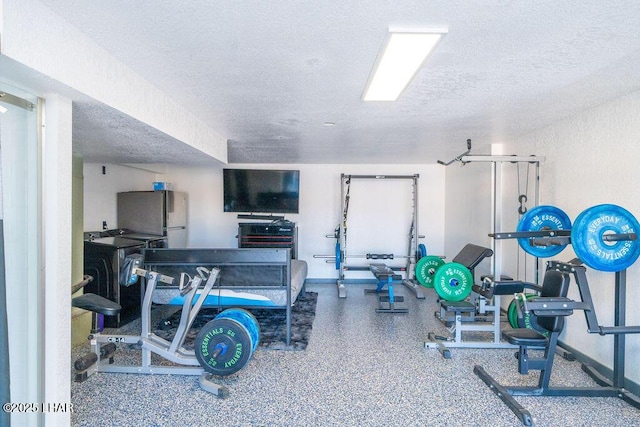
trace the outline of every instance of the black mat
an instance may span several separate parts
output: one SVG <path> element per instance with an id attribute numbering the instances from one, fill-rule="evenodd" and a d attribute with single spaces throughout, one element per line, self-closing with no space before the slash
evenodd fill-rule
<path id="1" fill-rule="evenodd" d="M 300 294 L 291 312 L 291 327 L 292 331 L 291 344 L 286 346 L 286 311 L 282 309 L 249 309 L 258 321 L 260 326 L 260 343 L 258 349 L 282 350 L 297 351 L 305 350 L 309 340 L 315 315 L 318 294 L 314 292 L 306 292 L 306 295 Z M 185 349 L 192 350 L 195 337 L 202 326 L 215 317 L 221 310 L 209 308 L 201 309 L 187 335 L 184 345 Z M 180 319 L 181 309 L 168 318 L 158 323 L 154 333 L 163 338 L 170 341 L 175 334 Z"/>

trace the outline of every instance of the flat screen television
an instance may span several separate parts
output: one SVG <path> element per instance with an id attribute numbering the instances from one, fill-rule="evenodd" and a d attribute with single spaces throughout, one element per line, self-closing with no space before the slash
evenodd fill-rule
<path id="1" fill-rule="evenodd" d="M 271 170 L 249 169 L 223 169 L 223 200 L 224 212 L 251 213 L 299 213 L 299 170 Z"/>

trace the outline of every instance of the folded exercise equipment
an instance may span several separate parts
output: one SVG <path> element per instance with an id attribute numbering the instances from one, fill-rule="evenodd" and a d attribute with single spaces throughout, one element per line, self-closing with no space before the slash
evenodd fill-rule
<path id="1" fill-rule="evenodd" d="M 223 398 L 229 395 L 227 387 L 215 383 L 213 376 L 226 376 L 236 373 L 247 364 L 257 347 L 260 337 L 259 326 L 256 319 L 248 311 L 236 308 L 224 310 L 202 328 L 196 337 L 193 350 L 186 350 L 183 346 L 187 333 L 206 299 L 196 295 L 208 295 L 218 278 L 220 270 L 200 267 L 197 275 L 181 282 L 181 293 L 184 297 L 180 321 L 175 335 L 170 342 L 161 338 L 152 332 L 151 321 L 151 308 L 153 295 L 159 282 L 172 284 L 175 278 L 139 268 L 133 268 L 133 274 L 146 279 L 146 289 L 142 306 L 140 335 L 104 334 L 102 316 L 116 315 L 121 308 L 118 304 L 94 294 L 85 294 L 72 300 L 73 306 L 94 312 L 93 328 L 89 336 L 91 351 L 74 362 L 76 371 L 75 380 L 80 383 L 96 372 L 151 374 L 199 375 L 199 385 L 205 390 Z M 118 344 L 140 347 L 142 361 L 136 365 L 116 365 L 114 359 Z M 153 353 L 173 363 L 173 365 L 151 363 Z"/>

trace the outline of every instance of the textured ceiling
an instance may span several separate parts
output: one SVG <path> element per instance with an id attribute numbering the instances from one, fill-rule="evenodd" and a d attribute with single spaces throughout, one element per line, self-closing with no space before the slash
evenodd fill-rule
<path id="1" fill-rule="evenodd" d="M 474 141 L 474 152 L 487 152 L 489 143 L 502 142 L 640 88 L 640 1 L 580 0 L 523 2 L 504 0 L 414 0 L 352 2 L 339 0 L 317 2 L 245 0 L 241 2 L 200 0 L 182 2 L 173 0 L 88 2 L 80 0 L 41 0 L 41 2 L 229 140 L 228 162 L 237 163 L 432 163 L 439 159 L 448 159 L 464 150 L 467 137 Z M 145 162 L 144 146 L 163 147 L 184 163 L 203 161 L 196 151 L 117 112 L 89 103 L 77 103 L 74 107 L 74 144 L 89 160 L 122 163 Z M 448 28 L 448 33 L 398 102 L 363 103 L 361 95 L 389 27 Z"/>

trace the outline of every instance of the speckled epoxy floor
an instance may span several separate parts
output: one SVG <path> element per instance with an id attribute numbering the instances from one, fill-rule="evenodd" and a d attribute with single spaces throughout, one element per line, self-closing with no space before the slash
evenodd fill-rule
<path id="1" fill-rule="evenodd" d="M 247 367 L 235 375 L 220 380 L 231 389 L 228 399 L 220 399 L 200 389 L 197 377 L 170 375 L 96 374 L 83 383 L 72 383 L 72 425 L 77 426 L 434 426 L 516 426 L 521 424 L 515 416 L 472 371 L 478 363 L 503 384 L 534 385 L 538 380 L 537 370 L 526 376 L 518 374 L 514 350 L 452 349 L 452 359 L 443 359 L 437 350 L 425 349 L 423 344 L 428 332 L 445 333 L 446 329 L 433 315 L 438 307 L 433 293 L 428 292 L 426 300 L 416 300 L 405 288 L 394 288 L 406 295 L 409 314 L 384 314 L 375 312 L 375 295 L 364 295 L 364 285 L 348 285 L 346 299 L 338 299 L 335 285 L 308 284 L 306 289 L 320 293 L 310 344 L 304 352 L 291 351 L 257 350 Z M 617 398 L 589 398 L 517 397 L 518 402 L 531 412 L 536 426 L 640 426 L 640 411 Z M 580 369 L 580 364 L 556 357 L 552 385 L 572 385 L 595 386 L 594 382 Z"/>

